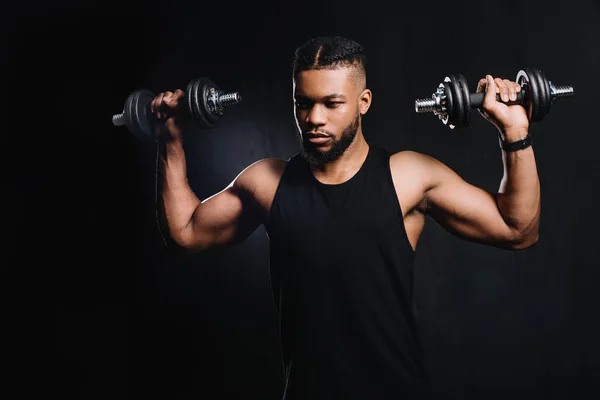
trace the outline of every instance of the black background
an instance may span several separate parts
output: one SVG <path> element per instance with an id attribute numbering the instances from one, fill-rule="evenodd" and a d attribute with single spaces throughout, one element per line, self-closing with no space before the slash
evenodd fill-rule
<path id="1" fill-rule="evenodd" d="M 65 399 L 197 399 L 280 398 L 283 385 L 276 313 L 269 293 L 267 243 L 263 227 L 237 247 L 220 253 L 187 256 L 164 244 L 155 219 L 155 148 L 111 123 L 112 114 L 119 113 L 128 94 L 139 87 L 159 91 L 185 87 L 191 79 L 206 76 L 226 91 L 239 91 L 243 98 L 212 131 L 191 132 L 185 141 L 190 185 L 201 199 L 224 188 L 247 165 L 265 156 L 287 158 L 297 151 L 291 92 L 292 50 L 314 35 L 346 35 L 364 44 L 370 59 L 368 81 L 375 97 L 364 122 L 366 139 L 394 150 L 413 149 L 439 158 L 471 183 L 490 190 L 497 189 L 503 172 L 495 130 L 475 114 L 470 130 L 451 131 L 433 116 L 414 113 L 414 99 L 429 97 L 448 73 L 463 73 L 472 87 L 485 73 L 513 79 L 521 68 L 539 67 L 553 83 L 574 85 L 575 96 L 556 103 L 547 118 L 531 127 L 542 188 L 541 236 L 537 246 L 516 253 L 460 241 L 429 220 L 419 245 L 415 293 L 428 364 L 441 398 L 581 398 L 596 395 L 600 373 L 597 314 L 599 287 L 596 196 L 598 177 L 597 77 L 600 70 L 600 7 L 597 1 L 541 2 L 494 1 L 393 3 L 324 1 L 319 3 L 79 2 L 62 0 L 49 3 L 12 2 L 3 13 L 5 211 L 7 246 L 7 278 L 7 315 L 17 317 L 5 327 L 22 345 L 6 342 L 16 355 L 10 370 L 27 381 L 22 390 L 37 388 Z"/>

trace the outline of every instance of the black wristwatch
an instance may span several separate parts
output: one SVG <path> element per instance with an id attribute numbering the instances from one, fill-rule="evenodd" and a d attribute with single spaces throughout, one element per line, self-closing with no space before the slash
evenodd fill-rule
<path id="1" fill-rule="evenodd" d="M 504 151 L 508 152 L 512 152 L 524 149 L 532 145 L 532 135 L 528 132 L 526 137 L 517 141 L 513 142 L 506 142 L 502 140 L 502 138 L 499 133 L 499 138 L 500 146 Z"/>

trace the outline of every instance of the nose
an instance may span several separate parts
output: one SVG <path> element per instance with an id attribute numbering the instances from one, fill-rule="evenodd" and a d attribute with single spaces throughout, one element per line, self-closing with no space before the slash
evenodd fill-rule
<path id="1" fill-rule="evenodd" d="M 325 125 L 326 121 L 326 114 L 325 110 L 323 110 L 321 106 L 316 103 L 309 111 L 306 116 L 305 121 L 308 124 L 314 126 L 320 126 Z"/>

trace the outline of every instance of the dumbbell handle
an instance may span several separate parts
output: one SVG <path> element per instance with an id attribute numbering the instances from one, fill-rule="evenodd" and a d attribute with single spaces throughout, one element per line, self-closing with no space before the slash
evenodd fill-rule
<path id="1" fill-rule="evenodd" d="M 485 92 L 480 92 L 476 93 L 470 93 L 470 100 L 471 108 L 481 108 L 483 104 L 485 96 Z M 501 99 L 500 94 L 496 95 L 496 100 L 503 103 L 507 105 L 523 104 L 526 94 L 526 89 L 522 88 L 519 93 L 518 91 L 516 100 L 510 100 L 505 102 Z"/>
<path id="2" fill-rule="evenodd" d="M 574 91 L 572 85 L 566 85 L 556 86 L 549 82 L 550 91 L 550 95 L 552 100 L 559 98 L 568 97 L 572 96 Z M 507 105 L 522 104 L 524 103 L 524 100 L 527 95 L 527 90 L 525 87 L 521 87 L 521 91 L 517 93 L 517 99 L 514 101 L 503 102 L 500 97 L 500 95 L 496 95 L 496 100 L 502 102 Z M 471 108 L 481 108 L 485 96 L 485 92 L 481 92 L 477 93 L 471 93 L 470 96 Z"/>

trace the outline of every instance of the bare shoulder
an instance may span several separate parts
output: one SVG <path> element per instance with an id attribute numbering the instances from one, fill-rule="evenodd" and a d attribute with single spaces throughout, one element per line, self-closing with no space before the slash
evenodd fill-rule
<path id="1" fill-rule="evenodd" d="M 437 174 L 434 171 L 440 168 L 440 162 L 436 159 L 429 155 L 410 150 L 404 150 L 392 154 L 390 157 L 390 169 L 396 192 L 403 208 L 407 212 L 420 210 L 423 206 L 426 192 L 430 189 L 433 175 Z"/>
<path id="2" fill-rule="evenodd" d="M 248 183 L 247 180 L 257 178 L 259 177 L 264 178 L 273 174 L 277 175 L 282 174 L 287 162 L 286 160 L 277 158 L 263 158 L 247 166 L 238 176 L 237 180 L 242 180 L 242 183 Z"/>
<path id="3" fill-rule="evenodd" d="M 403 183 L 405 184 L 409 181 L 414 184 L 420 183 L 424 185 L 427 177 L 428 171 L 435 162 L 435 159 L 425 154 L 410 150 L 404 150 L 392 154 L 390 157 L 390 165 L 392 176 L 399 179 L 402 178 Z"/>
<path id="4" fill-rule="evenodd" d="M 429 155 L 411 150 L 403 150 L 392 154 L 390 158 L 390 164 L 393 169 L 398 168 L 402 169 L 409 168 L 414 168 L 421 169 L 425 168 L 430 167 L 439 162 L 438 160 Z"/>
<path id="5" fill-rule="evenodd" d="M 410 150 L 404 150 L 392 154 L 390 158 L 390 166 L 392 171 L 392 175 L 409 176 L 418 181 L 423 185 L 424 189 L 428 189 L 439 177 L 454 173 L 451 169 L 441 161 L 429 155 Z"/>
<path id="6" fill-rule="evenodd" d="M 283 174 L 287 165 L 287 161 L 279 158 L 264 158 L 251 164 L 242 171 L 232 183 L 233 187 L 253 198 L 264 211 L 269 210 Z"/>

